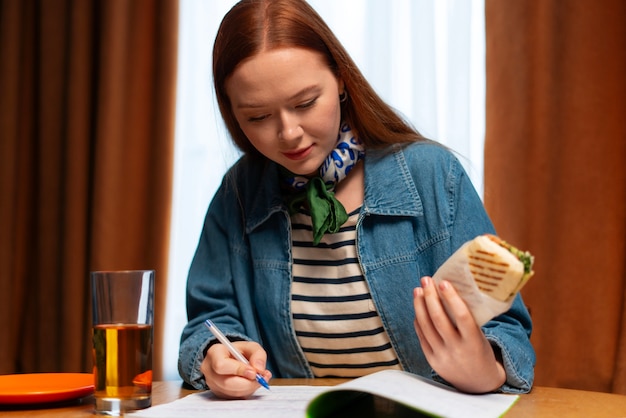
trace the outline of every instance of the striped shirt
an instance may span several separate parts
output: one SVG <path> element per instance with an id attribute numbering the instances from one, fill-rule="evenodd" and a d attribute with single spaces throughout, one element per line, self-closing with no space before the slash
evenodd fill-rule
<path id="1" fill-rule="evenodd" d="M 300 345 L 313 372 L 316 377 L 358 377 L 384 369 L 402 369 L 372 300 L 367 283 L 364 279 L 356 253 L 356 226 L 359 210 L 355 210 L 338 233 L 325 235 L 318 246 L 312 246 L 311 216 L 300 211 L 292 216 L 293 281 L 291 295 L 291 307 L 295 331 Z"/>

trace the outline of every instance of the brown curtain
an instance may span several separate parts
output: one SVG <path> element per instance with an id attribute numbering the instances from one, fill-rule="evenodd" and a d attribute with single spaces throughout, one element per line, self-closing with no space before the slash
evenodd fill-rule
<path id="1" fill-rule="evenodd" d="M 485 157 L 485 203 L 500 235 L 511 242 L 528 249 L 536 255 L 536 274 L 522 291 L 534 321 L 533 343 L 537 351 L 536 384 L 620 393 L 626 394 L 626 5 L 623 0 L 567 0 L 516 1 L 486 0 L 487 70 L 487 109 Z"/>
<path id="2" fill-rule="evenodd" d="M 155 376 L 160 377 L 170 212 L 178 6 L 176 0 L 2 0 L 0 8 L 0 374 L 26 372 L 91 371 L 91 324 L 89 271 L 103 269 L 156 269 Z"/>

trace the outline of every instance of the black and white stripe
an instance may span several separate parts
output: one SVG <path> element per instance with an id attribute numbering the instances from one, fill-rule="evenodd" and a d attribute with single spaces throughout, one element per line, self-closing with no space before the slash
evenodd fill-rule
<path id="1" fill-rule="evenodd" d="M 390 368 L 401 368 L 371 297 L 367 284 L 363 277 L 356 253 L 356 223 L 358 216 L 358 210 L 351 214 L 345 225 L 336 234 L 326 234 L 318 246 L 312 246 L 311 218 L 307 213 L 298 213 L 292 216 L 293 279 L 291 304 L 294 326 L 298 340 L 316 377 L 328 376 L 355 377 Z"/>

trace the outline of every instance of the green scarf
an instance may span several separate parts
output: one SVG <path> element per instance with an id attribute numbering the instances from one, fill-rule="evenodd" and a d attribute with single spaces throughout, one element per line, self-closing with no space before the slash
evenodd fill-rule
<path id="1" fill-rule="evenodd" d="M 313 244 L 318 245 L 325 232 L 334 233 L 338 232 L 341 226 L 347 221 L 348 217 L 347 213 L 343 205 L 336 198 L 332 189 L 334 185 L 326 185 L 320 176 L 309 179 L 306 185 L 304 191 L 294 194 L 288 198 L 288 203 L 290 215 L 296 213 L 301 205 L 306 202 L 310 211 L 313 231 Z"/>

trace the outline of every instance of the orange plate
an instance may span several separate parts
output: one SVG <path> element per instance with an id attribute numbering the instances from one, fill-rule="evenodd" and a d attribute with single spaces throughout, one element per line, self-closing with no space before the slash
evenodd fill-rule
<path id="1" fill-rule="evenodd" d="M 4 375 L 0 376 L 0 404 L 27 404 L 46 403 L 62 401 L 74 399 L 90 395 L 94 392 L 94 378 L 92 374 L 78 373 L 37 373 L 33 374 L 20 374 Z"/>

